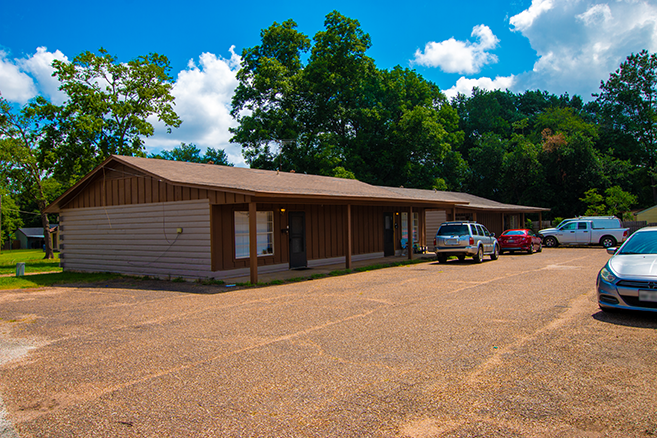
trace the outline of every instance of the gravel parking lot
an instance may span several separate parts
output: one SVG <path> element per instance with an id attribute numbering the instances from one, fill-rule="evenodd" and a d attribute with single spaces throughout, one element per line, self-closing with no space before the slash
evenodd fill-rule
<path id="1" fill-rule="evenodd" d="M 556 248 L 532 255 L 509 255 L 477 265 L 471 262 L 426 263 L 286 285 L 218 293 L 215 287 L 134 280 L 94 286 L 0 291 L 0 392 L 6 412 L 0 407 L 0 437 L 361 437 L 644 437 L 657 435 L 657 316 L 638 314 L 603 314 L 595 302 L 595 275 L 609 257 L 602 248 Z"/>

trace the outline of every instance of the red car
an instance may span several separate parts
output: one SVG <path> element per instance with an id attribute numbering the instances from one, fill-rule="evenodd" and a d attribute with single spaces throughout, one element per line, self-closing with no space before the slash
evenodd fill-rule
<path id="1" fill-rule="evenodd" d="M 500 245 L 500 254 L 501 254 L 507 251 L 512 253 L 516 251 L 526 251 L 530 254 L 542 251 L 542 239 L 529 229 L 515 229 L 511 230 L 506 230 L 497 238 Z"/>

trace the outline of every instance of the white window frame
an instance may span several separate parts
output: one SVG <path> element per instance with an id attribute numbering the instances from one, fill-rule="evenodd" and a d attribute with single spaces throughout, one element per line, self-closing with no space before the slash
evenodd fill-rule
<path id="1" fill-rule="evenodd" d="M 274 255 L 274 219 L 273 211 L 256 211 L 257 231 L 257 257 L 263 257 Z M 240 259 L 249 258 L 250 247 L 249 230 L 249 211 L 234 211 L 234 228 L 235 258 Z"/>

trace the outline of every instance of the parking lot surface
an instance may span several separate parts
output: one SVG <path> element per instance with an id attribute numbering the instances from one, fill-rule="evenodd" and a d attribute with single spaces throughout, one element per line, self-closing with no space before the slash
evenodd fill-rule
<path id="1" fill-rule="evenodd" d="M 602 248 L 556 248 L 532 255 L 504 255 L 498 261 L 426 263 L 291 284 L 218 293 L 209 286 L 133 280 L 90 286 L 0 291 L 0 398 L 0 437 L 11 437 L 571 437 L 644 437 L 657 435 L 657 317 L 650 314 L 606 314 L 599 311 L 595 299 L 595 275 L 609 257 Z"/>

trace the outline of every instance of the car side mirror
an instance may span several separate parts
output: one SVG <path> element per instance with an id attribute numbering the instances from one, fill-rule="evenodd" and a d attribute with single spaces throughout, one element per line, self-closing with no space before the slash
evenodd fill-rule
<path id="1" fill-rule="evenodd" d="M 618 248 L 614 247 L 610 247 L 606 249 L 606 250 L 608 254 L 613 255 L 617 252 Z"/>

